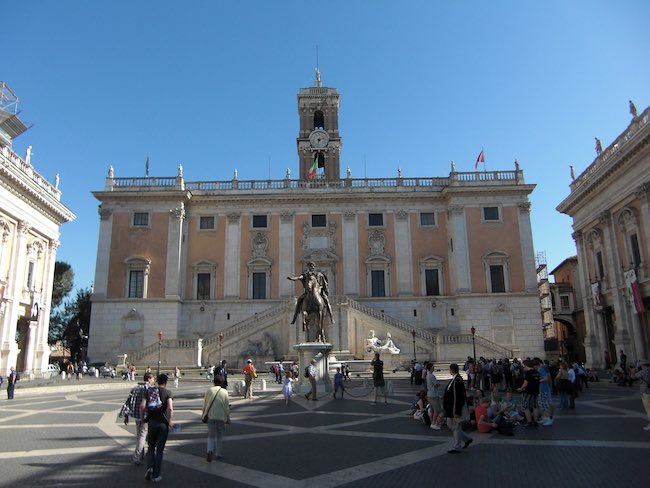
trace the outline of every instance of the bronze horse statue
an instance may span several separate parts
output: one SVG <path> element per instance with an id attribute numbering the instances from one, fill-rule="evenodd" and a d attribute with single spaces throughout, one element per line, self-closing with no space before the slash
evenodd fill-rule
<path id="1" fill-rule="evenodd" d="M 323 323 L 325 305 L 321 293 L 321 287 L 315 275 L 311 275 L 305 286 L 305 297 L 302 303 L 301 316 L 302 314 L 303 329 L 306 333 L 306 338 L 308 342 L 314 342 L 314 332 L 317 332 L 316 342 L 326 342 Z"/>

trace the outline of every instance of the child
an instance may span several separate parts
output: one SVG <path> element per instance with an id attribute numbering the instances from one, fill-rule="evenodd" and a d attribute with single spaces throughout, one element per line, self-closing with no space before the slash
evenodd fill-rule
<path id="1" fill-rule="evenodd" d="M 343 383 L 343 375 L 341 372 L 341 368 L 337 366 L 336 370 L 336 374 L 334 376 L 334 392 L 333 396 L 335 400 L 336 398 L 336 394 L 338 391 L 340 387 L 341 390 L 341 398 L 343 398 L 344 393 L 345 389 Z"/>
<path id="2" fill-rule="evenodd" d="M 289 405 L 289 400 L 293 393 L 292 383 L 294 382 L 291 371 L 285 371 L 285 376 L 283 380 L 283 385 L 282 392 L 284 396 L 285 400 L 285 405 Z"/>

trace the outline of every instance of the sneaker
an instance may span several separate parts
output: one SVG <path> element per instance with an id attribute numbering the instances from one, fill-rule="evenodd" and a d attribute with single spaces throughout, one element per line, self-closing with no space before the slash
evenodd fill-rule
<path id="1" fill-rule="evenodd" d="M 463 448 L 464 449 L 468 448 L 469 446 L 473 441 L 473 439 L 471 438 L 469 439 L 464 443 Z"/>
<path id="2" fill-rule="evenodd" d="M 548 418 L 541 424 L 544 426 L 549 426 L 553 425 L 553 420 L 552 418 Z"/>
<path id="3" fill-rule="evenodd" d="M 441 428 L 438 424 L 432 423 L 430 427 L 432 429 L 437 430 L 441 430 Z"/>
<path id="4" fill-rule="evenodd" d="M 162 476 L 159 476 L 154 478 L 153 477 L 152 482 L 157 483 L 158 483 L 163 480 Z"/>
<path id="5" fill-rule="evenodd" d="M 546 420 L 546 418 L 542 417 L 543 418 L 539 418 L 536 422 L 539 424 L 543 424 Z"/>
<path id="6" fill-rule="evenodd" d="M 145 475 L 145 479 L 146 481 L 150 481 L 152 479 L 153 469 L 154 468 L 147 468 Z"/>

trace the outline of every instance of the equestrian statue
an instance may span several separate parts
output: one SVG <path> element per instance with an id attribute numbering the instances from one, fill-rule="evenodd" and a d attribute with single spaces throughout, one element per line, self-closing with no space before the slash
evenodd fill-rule
<path id="1" fill-rule="evenodd" d="M 311 340 L 310 328 L 314 333 L 313 328 L 317 331 L 317 342 L 326 342 L 326 340 L 323 326 L 324 312 L 327 308 L 332 324 L 334 321 L 332 310 L 328 297 L 328 282 L 326 276 L 322 273 L 316 270 L 316 264 L 310 261 L 307 266 L 307 270 L 300 275 L 295 277 L 286 277 L 292 281 L 299 281 L 303 284 L 304 292 L 297 300 L 293 318 L 291 323 L 294 324 L 300 312 L 302 319 L 302 329 L 306 332 L 307 340 Z"/>

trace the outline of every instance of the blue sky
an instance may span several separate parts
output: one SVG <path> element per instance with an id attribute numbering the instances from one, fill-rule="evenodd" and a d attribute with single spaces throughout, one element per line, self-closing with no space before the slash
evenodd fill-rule
<path id="1" fill-rule="evenodd" d="M 399 165 L 405 177 L 446 176 L 454 159 L 459 171 L 472 171 L 479 151 L 484 147 L 487 170 L 511 170 L 517 158 L 527 182 L 538 185 L 531 197 L 535 251 L 545 251 L 550 269 L 575 252 L 570 218 L 554 211 L 557 204 L 569 194 L 569 163 L 579 173 L 595 159 L 594 135 L 606 146 L 629 124 L 628 99 L 634 100 L 640 113 L 650 104 L 650 38 L 650 2 L 645 0 L 449 1 L 124 1 L 72 1 L 46 2 L 24 0 L 3 6 L 1 78 L 19 95 L 23 120 L 35 125 L 14 142 L 14 150 L 23 156 L 27 145 L 33 145 L 32 164 L 50 182 L 60 173 L 62 200 L 77 216 L 77 220 L 63 226 L 58 259 L 68 261 L 76 272 L 76 286 L 88 286 L 93 282 L 99 221 L 93 191 L 102 189 L 109 164 L 114 166 L 116 177 L 143 176 L 145 159 L 149 155 L 151 176 L 173 176 L 182 162 L 186 180 L 229 180 L 237 167 L 240 179 L 282 179 L 288 166 L 298 175 L 296 95 L 300 87 L 313 85 L 317 49 L 324 85 L 338 88 L 341 95 L 340 130 L 343 140 L 342 167 L 351 166 L 353 177 L 395 177 Z"/>

